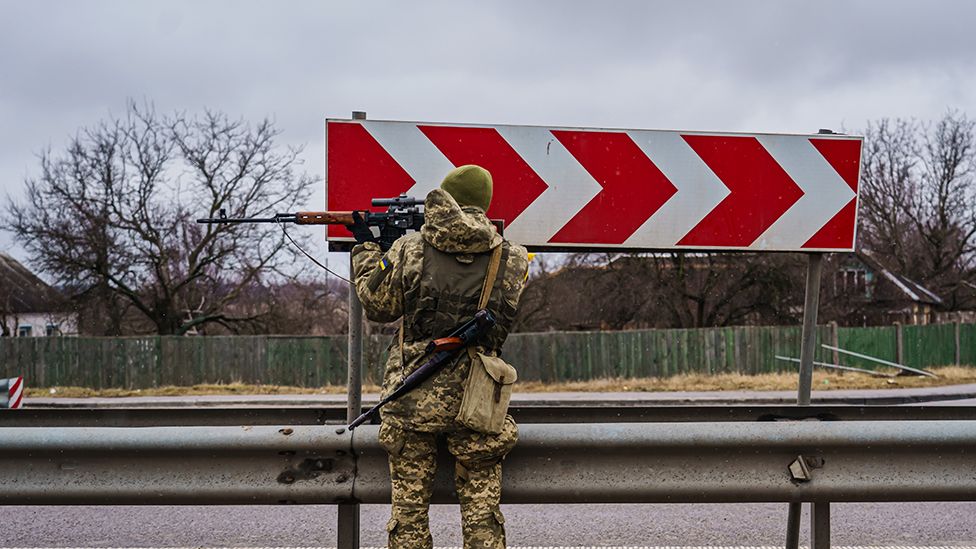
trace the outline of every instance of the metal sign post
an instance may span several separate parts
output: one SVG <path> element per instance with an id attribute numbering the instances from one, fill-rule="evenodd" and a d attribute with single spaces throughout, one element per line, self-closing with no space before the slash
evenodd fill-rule
<path id="1" fill-rule="evenodd" d="M 346 423 L 350 423 L 360 415 L 362 406 L 362 361 L 363 339 L 363 311 L 354 283 L 349 286 L 348 311 L 348 365 L 347 388 L 347 406 Z M 360 506 L 357 502 L 338 505 L 337 549 L 358 549 L 360 545 Z M 352 112 L 353 119 L 366 119 L 366 112 Z M 349 269 L 350 280 L 354 280 L 352 262 L 350 257 Z"/>
<path id="2" fill-rule="evenodd" d="M 801 340 L 801 349 L 797 405 L 808 406 L 811 402 L 811 397 L 814 354 L 816 347 L 816 332 L 823 261 L 823 253 L 814 253 L 809 255 L 806 282 L 804 311 Z"/>
<path id="3" fill-rule="evenodd" d="M 804 310 L 801 340 L 801 352 L 797 404 L 801 406 L 809 406 L 811 402 L 812 381 L 814 352 L 816 348 L 816 332 L 823 261 L 823 253 L 813 253 L 808 256 Z M 818 518 L 811 516 L 811 537 L 815 548 L 829 547 L 829 504 L 817 504 L 813 506 L 820 511 Z M 792 501 L 789 505 L 788 515 L 786 549 L 797 549 L 799 542 L 800 520 L 802 509 L 802 503 Z M 816 545 L 818 540 L 826 539 L 827 545 Z M 818 509 L 817 505 L 825 505 Z"/>

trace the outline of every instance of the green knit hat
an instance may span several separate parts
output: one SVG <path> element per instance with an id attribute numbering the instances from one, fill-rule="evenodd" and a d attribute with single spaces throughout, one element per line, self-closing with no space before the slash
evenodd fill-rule
<path id="1" fill-rule="evenodd" d="M 454 169 L 447 174 L 440 186 L 444 190 L 450 194 L 460 206 L 475 206 L 487 211 L 491 201 L 493 184 L 490 173 L 485 169 L 476 165 L 463 165 Z"/>

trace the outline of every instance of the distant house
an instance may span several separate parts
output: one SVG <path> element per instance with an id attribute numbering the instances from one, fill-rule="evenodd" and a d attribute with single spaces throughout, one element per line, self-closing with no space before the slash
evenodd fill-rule
<path id="1" fill-rule="evenodd" d="M 834 307 L 841 323 L 848 325 L 884 325 L 898 322 L 904 324 L 927 324 L 936 322 L 943 299 L 924 286 L 885 266 L 876 255 L 866 249 L 837 258 L 835 268 L 825 276 L 824 284 L 827 288 L 828 299 L 838 300 Z"/>
<path id="2" fill-rule="evenodd" d="M 77 314 L 72 311 L 71 303 L 58 291 L 41 280 L 15 259 L 4 253 L 0 253 L 0 332 L 4 336 L 29 337 L 44 336 L 77 335 Z"/>

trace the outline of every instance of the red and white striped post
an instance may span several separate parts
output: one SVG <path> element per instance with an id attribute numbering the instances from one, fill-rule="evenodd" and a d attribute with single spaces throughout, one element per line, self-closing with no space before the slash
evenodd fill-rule
<path id="1" fill-rule="evenodd" d="M 21 408 L 23 404 L 23 376 L 12 378 L 0 380 L 0 391 L 2 391 L 2 397 L 0 397 L 0 403 L 2 408 L 8 408 L 12 409 Z"/>

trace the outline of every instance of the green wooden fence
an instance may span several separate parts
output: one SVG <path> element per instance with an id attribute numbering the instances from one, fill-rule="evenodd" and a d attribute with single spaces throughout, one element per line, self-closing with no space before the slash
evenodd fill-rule
<path id="1" fill-rule="evenodd" d="M 43 338 L 0 338 L 0 378 L 24 375 L 32 387 L 77 386 L 96 388 L 146 388 L 159 386 L 236 382 L 313 387 L 346 383 L 346 340 L 344 336 L 315 337 L 230 336 L 226 337 L 166 337 L 114 338 L 61 337 Z M 776 355 L 799 357 L 800 327 L 733 327 L 723 328 L 603 332 L 565 332 L 512 334 L 503 355 L 519 368 L 522 380 L 565 381 L 620 377 L 663 377 L 684 373 L 757 373 L 795 370 L 796 364 L 775 360 Z M 976 365 L 976 324 L 945 324 L 924 326 L 849 328 L 819 327 L 819 342 L 830 344 L 835 341 L 842 348 L 915 367 L 925 367 L 955 364 L 957 352 L 961 364 Z M 364 341 L 368 380 L 378 380 L 390 340 L 389 336 L 370 336 Z M 873 368 L 873 363 L 839 355 L 842 364 Z M 817 360 L 833 362 L 838 358 L 831 350 L 817 349 Z"/>

